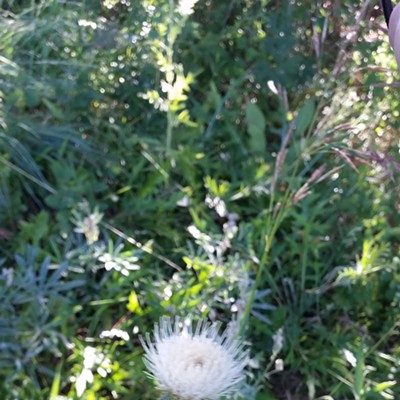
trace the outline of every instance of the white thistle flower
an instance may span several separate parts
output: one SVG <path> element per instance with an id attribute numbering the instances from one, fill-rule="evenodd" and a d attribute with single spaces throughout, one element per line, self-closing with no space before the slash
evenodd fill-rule
<path id="1" fill-rule="evenodd" d="M 174 324 L 169 317 L 162 317 L 159 324 L 155 324 L 154 335 L 154 343 L 147 332 L 146 339 L 140 338 L 145 351 L 145 363 L 149 371 L 149 375 L 156 380 L 160 389 L 183 400 L 215 400 L 224 395 L 228 395 L 235 391 L 237 385 L 243 378 L 247 354 L 241 341 L 236 339 L 229 335 L 227 329 L 219 336 L 220 322 L 210 324 L 204 320 L 200 320 L 193 332 L 192 321 L 182 324 L 177 318 Z"/>

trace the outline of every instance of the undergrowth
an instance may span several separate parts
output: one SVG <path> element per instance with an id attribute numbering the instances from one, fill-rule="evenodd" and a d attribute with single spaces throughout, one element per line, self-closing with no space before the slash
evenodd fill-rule
<path id="1" fill-rule="evenodd" d="M 152 381 L 145 376 L 139 335 L 148 332 L 162 315 L 201 318 L 232 323 L 250 346 L 247 379 L 237 397 L 261 400 L 292 399 L 398 399 L 400 358 L 399 333 L 400 280 L 398 178 L 400 167 L 397 133 L 399 96 L 393 84 L 399 73 L 382 32 L 383 19 L 372 3 L 289 1 L 197 1 L 192 15 L 173 0 L 79 2 L 55 0 L 29 1 L 1 1 L 0 80 L 0 391 L 2 399 L 154 399 L 157 395 Z"/>

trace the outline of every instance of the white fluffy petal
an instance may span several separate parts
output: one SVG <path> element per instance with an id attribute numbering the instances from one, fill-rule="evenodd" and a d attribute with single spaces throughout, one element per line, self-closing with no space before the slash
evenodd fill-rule
<path id="1" fill-rule="evenodd" d="M 199 321 L 193 333 L 192 324 L 181 325 L 177 319 L 174 324 L 167 317 L 161 319 L 160 324 L 155 326 L 153 343 L 149 335 L 142 342 L 145 352 L 145 361 L 151 375 L 158 383 L 160 389 L 172 394 L 183 400 L 214 400 L 235 390 L 236 386 L 242 379 L 245 365 L 246 353 L 241 342 L 231 337 L 225 332 L 219 336 L 219 323 L 211 325 L 204 321 Z"/>

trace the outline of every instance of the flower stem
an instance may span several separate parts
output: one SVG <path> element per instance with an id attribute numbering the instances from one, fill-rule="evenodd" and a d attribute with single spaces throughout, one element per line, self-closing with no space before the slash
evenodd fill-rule
<path id="1" fill-rule="evenodd" d="M 170 154 L 172 146 L 172 142 L 173 126 L 173 115 L 170 109 L 168 109 L 167 114 L 167 123 L 166 142 L 166 151 L 168 155 Z"/>
<path id="2" fill-rule="evenodd" d="M 169 23 L 167 37 L 166 57 L 167 61 L 167 67 L 166 80 L 169 85 L 173 85 L 174 76 L 173 72 L 174 70 L 173 57 L 173 53 L 174 39 L 172 33 L 172 26 L 170 26 L 174 24 L 174 9 L 175 5 L 173 0 L 169 0 Z M 171 99 L 168 93 L 167 107 L 168 105 L 167 114 L 167 121 L 166 144 L 166 151 L 168 156 L 171 151 L 172 146 L 173 124 L 174 115 L 172 110 L 171 112 Z"/>
<path id="3" fill-rule="evenodd" d="M 240 336 L 243 336 L 251 310 L 254 300 L 257 289 L 260 284 L 264 269 L 267 263 L 270 250 L 276 233 L 280 225 L 284 218 L 285 214 L 285 206 L 287 201 L 285 201 L 278 213 L 271 228 L 267 229 L 270 231 L 264 236 L 265 243 L 262 257 L 257 271 L 256 278 L 249 296 L 241 323 L 239 332 Z M 276 292 L 278 289 L 275 282 L 270 273 L 266 271 L 268 283 Z M 271 226 L 271 220 L 268 216 L 267 226 Z"/>
<path id="4" fill-rule="evenodd" d="M 267 263 L 271 247 L 277 231 L 286 215 L 287 208 L 290 203 L 291 188 L 295 175 L 293 172 L 288 187 L 281 201 L 275 204 L 275 194 L 274 190 L 270 198 L 270 199 L 266 221 L 266 232 L 264 236 L 265 244 L 260 263 L 259 264 L 254 283 L 247 302 L 243 317 L 240 326 L 239 335 L 243 336 L 249 317 L 257 290 L 260 284 L 264 269 Z M 270 272 L 267 269 L 266 274 L 268 283 L 272 289 L 276 292 L 279 290 Z M 276 215 L 275 211 L 275 207 L 280 207 Z"/>

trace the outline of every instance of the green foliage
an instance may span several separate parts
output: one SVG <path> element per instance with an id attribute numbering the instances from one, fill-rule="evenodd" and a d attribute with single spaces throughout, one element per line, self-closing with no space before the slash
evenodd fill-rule
<path id="1" fill-rule="evenodd" d="M 3 399 L 156 399 L 155 384 L 145 375 L 139 335 L 150 331 L 159 317 L 166 314 L 223 321 L 242 334 L 251 347 L 247 378 L 237 395 L 237 399 L 395 399 L 399 397 L 400 347 L 397 340 L 400 302 L 398 184 L 400 165 L 397 135 L 399 95 L 390 85 L 396 77 L 394 58 L 376 28 L 376 10 L 349 1 L 336 2 L 249 1 L 197 1 L 192 14 L 183 12 L 176 0 L 77 2 L 0 0 L 2 37 L 0 60 L 0 392 Z"/>

